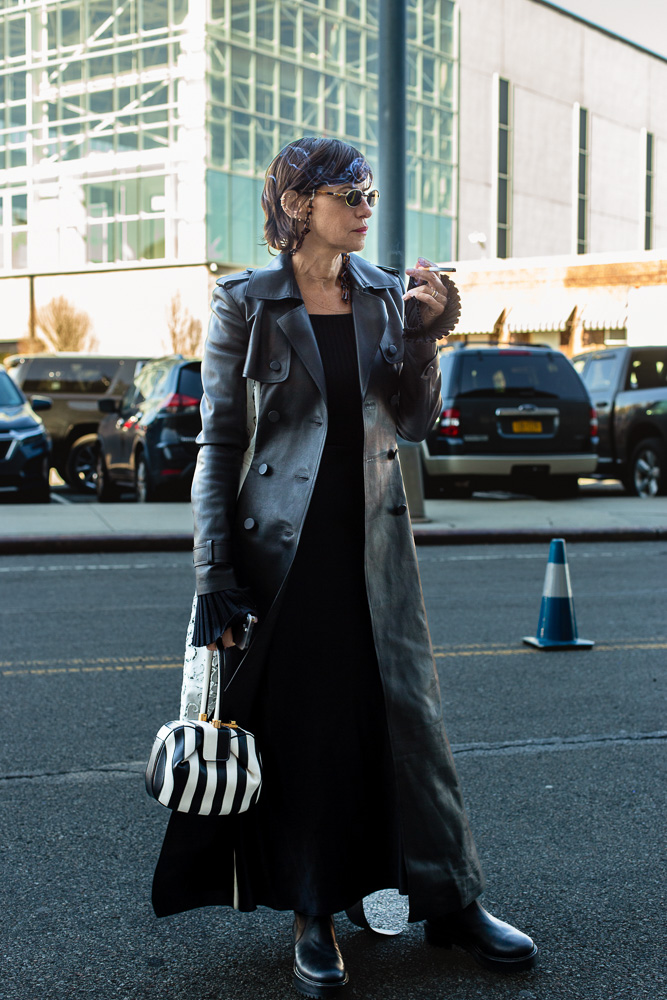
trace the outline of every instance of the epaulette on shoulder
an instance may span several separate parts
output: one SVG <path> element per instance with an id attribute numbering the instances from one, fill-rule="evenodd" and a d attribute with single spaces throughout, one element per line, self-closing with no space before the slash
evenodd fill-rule
<path id="1" fill-rule="evenodd" d="M 254 268 L 246 268 L 245 270 L 235 273 L 223 275 L 216 280 L 216 284 L 221 286 L 227 288 L 242 281 L 247 280 L 254 270 Z"/>
<path id="2" fill-rule="evenodd" d="M 384 271 L 395 276 L 400 277 L 400 272 L 398 269 L 391 267 L 378 264 L 376 266 L 383 271 Z"/>

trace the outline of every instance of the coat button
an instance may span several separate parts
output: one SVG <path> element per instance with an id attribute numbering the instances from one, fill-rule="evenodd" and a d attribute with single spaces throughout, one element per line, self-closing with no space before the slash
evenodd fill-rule
<path id="1" fill-rule="evenodd" d="M 403 515 L 407 512 L 408 508 L 405 503 L 401 503 L 394 508 L 394 513 L 397 515 Z"/>
<path id="2" fill-rule="evenodd" d="M 249 531 L 253 529 L 256 525 L 255 519 L 249 517 L 244 520 L 244 528 Z"/>
<path id="3" fill-rule="evenodd" d="M 279 411 L 272 410 L 268 412 L 268 420 L 273 423 L 279 422 L 280 417 Z"/>
<path id="4" fill-rule="evenodd" d="M 281 369 L 281 364 L 280 362 L 276 360 L 272 360 L 270 363 L 270 368 L 274 371 L 280 371 Z"/>
<path id="5" fill-rule="evenodd" d="M 270 470 L 269 471 L 269 466 L 265 463 L 264 463 L 259 466 L 258 471 L 259 475 L 263 476 L 267 474 Z"/>
<path id="6" fill-rule="evenodd" d="M 387 349 L 388 354 L 391 356 L 395 355 L 397 352 L 397 348 L 394 344 L 390 344 Z"/>

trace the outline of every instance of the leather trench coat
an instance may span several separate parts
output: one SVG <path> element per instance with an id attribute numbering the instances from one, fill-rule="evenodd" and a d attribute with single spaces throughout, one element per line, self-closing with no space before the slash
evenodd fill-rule
<path id="1" fill-rule="evenodd" d="M 317 344 L 288 256 L 280 254 L 266 267 L 218 279 L 202 369 L 203 386 L 201 444 L 192 492 L 195 527 L 194 555 L 198 595 L 243 585 L 250 588 L 261 620 L 246 656 L 237 652 L 224 695 L 225 714 L 244 722 L 261 676 L 271 631 L 314 488 L 327 431 L 326 383 Z M 386 708 L 399 806 L 405 882 L 410 900 L 411 921 L 465 907 L 482 890 L 482 877 L 443 723 L 439 687 L 426 619 L 415 550 L 398 457 L 396 435 L 416 443 L 424 438 L 440 410 L 440 371 L 433 344 L 403 340 L 403 288 L 399 276 L 351 255 L 352 311 L 357 345 L 365 440 L 364 457 L 367 595 Z M 158 914 L 215 902 L 239 904 L 230 887 L 235 875 L 227 863 L 214 889 L 182 895 L 176 903 L 163 880 L 184 877 L 184 863 L 201 872 L 212 868 L 192 860 L 193 842 L 219 855 L 228 819 L 210 821 L 173 814 L 170 829 L 176 853 L 169 853 L 169 830 L 156 876 Z"/>

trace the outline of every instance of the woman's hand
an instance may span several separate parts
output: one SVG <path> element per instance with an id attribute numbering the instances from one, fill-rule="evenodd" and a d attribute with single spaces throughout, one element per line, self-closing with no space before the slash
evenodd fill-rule
<path id="1" fill-rule="evenodd" d="M 222 643 L 224 648 L 229 648 L 235 645 L 232 634 L 232 628 L 227 628 L 222 636 Z M 211 651 L 215 651 L 217 647 L 216 641 L 212 643 L 208 644 L 206 648 Z"/>
<path id="2" fill-rule="evenodd" d="M 407 269 L 406 273 L 424 283 L 408 290 L 403 297 L 404 301 L 415 299 L 419 304 L 422 323 L 425 329 L 434 326 L 441 329 L 443 337 L 454 328 L 460 316 L 461 309 L 459 291 L 448 276 L 443 280 L 438 272 L 429 269 L 418 262 L 416 267 Z"/>
<path id="3" fill-rule="evenodd" d="M 414 268 L 407 269 L 406 274 L 424 283 L 408 290 L 403 297 L 404 301 L 414 298 L 419 301 L 424 325 L 428 326 L 443 313 L 447 302 L 447 290 L 440 277 L 439 272 L 430 270 L 417 264 Z"/>

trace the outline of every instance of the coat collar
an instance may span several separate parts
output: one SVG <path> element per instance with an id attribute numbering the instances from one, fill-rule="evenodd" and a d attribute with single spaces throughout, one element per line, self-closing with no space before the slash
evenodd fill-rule
<path id="1" fill-rule="evenodd" d="M 293 271 L 292 260 L 287 254 L 279 254 L 267 265 L 252 272 L 248 282 L 246 294 L 250 297 L 267 300 L 296 299 L 294 308 L 278 319 L 278 325 L 299 355 L 326 401 L 326 382 L 317 344 Z M 366 391 L 372 363 L 386 328 L 388 316 L 386 303 L 373 291 L 396 286 L 396 277 L 353 254 L 350 258 L 350 270 L 353 285 L 352 304 L 362 397 Z"/>
<path id="2" fill-rule="evenodd" d="M 248 296 L 263 299 L 282 299 L 286 298 L 301 299 L 301 294 L 293 272 L 292 259 L 288 254 L 278 254 L 266 265 L 253 271 L 250 276 L 247 288 Z M 368 288 L 379 289 L 392 287 L 396 282 L 396 277 L 373 265 L 356 254 L 350 254 L 350 270 L 354 284 L 359 288 Z"/>

